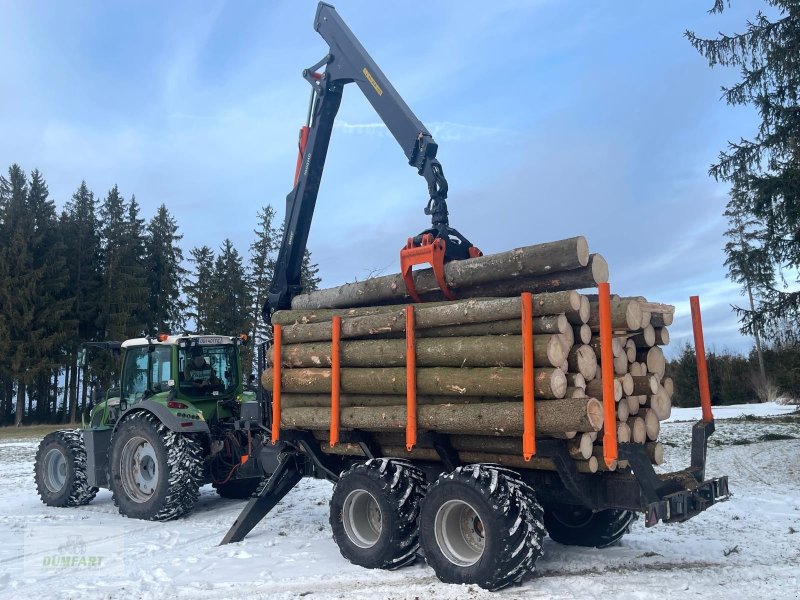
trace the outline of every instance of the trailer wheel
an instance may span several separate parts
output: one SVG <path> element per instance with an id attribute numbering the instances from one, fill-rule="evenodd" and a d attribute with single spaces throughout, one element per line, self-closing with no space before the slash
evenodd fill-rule
<path id="1" fill-rule="evenodd" d="M 213 484 L 214 488 L 220 497 L 231 499 L 243 499 L 250 498 L 257 490 L 261 482 L 261 478 L 247 478 L 229 481 L 223 484 Z"/>
<path id="2" fill-rule="evenodd" d="M 549 505 L 545 507 L 544 518 L 545 527 L 551 539 L 561 544 L 568 545 L 603 548 L 613 545 L 617 542 L 630 530 L 630 526 L 637 517 L 636 513 L 630 511 L 611 509 L 595 512 L 585 507 L 570 505 Z"/>
<path id="3" fill-rule="evenodd" d="M 396 569 L 415 561 L 419 545 L 418 520 L 420 503 L 426 488 L 426 481 L 423 472 L 406 461 L 397 459 L 372 459 L 354 466 L 342 474 L 334 489 L 330 504 L 330 523 L 335 541 L 344 557 L 354 564 L 367 568 Z"/>
<path id="4" fill-rule="evenodd" d="M 98 488 L 88 485 L 87 474 L 87 457 L 82 432 L 77 430 L 61 430 L 50 433 L 41 442 L 36 453 L 34 470 L 36 487 L 42 502 L 48 506 L 61 507 L 72 507 L 88 504 L 96 495 Z"/>
<path id="5" fill-rule="evenodd" d="M 518 582 L 533 571 L 537 560 L 542 554 L 542 541 L 544 534 L 541 508 L 532 489 L 520 479 L 517 473 L 495 465 L 474 464 L 458 468 L 442 476 L 431 486 L 422 503 L 420 521 L 420 541 L 427 561 L 439 579 L 447 583 L 473 583 L 489 590 L 496 590 Z"/>
<path id="6" fill-rule="evenodd" d="M 122 422 L 111 440 L 110 483 L 113 499 L 121 514 L 129 517 L 147 520 L 164 521 L 180 517 L 191 510 L 199 497 L 199 488 L 203 478 L 203 452 L 201 444 L 190 435 L 173 432 L 148 411 L 138 411 Z"/>

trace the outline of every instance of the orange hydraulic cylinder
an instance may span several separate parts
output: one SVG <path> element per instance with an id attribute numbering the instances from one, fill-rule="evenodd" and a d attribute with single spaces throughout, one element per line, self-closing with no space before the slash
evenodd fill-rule
<path id="1" fill-rule="evenodd" d="M 610 287 L 608 283 L 598 283 L 599 299 L 600 340 L 604 419 L 603 454 L 606 465 L 610 467 L 613 461 L 617 460 L 618 456 L 616 422 L 617 418 L 614 391 L 614 376 L 612 340 L 610 294 Z"/>
<path id="2" fill-rule="evenodd" d="M 272 410 L 272 427 L 271 431 L 273 444 L 279 440 L 280 430 L 281 408 L 281 372 L 282 358 L 281 354 L 282 338 L 282 327 L 276 323 L 273 327 L 273 387 Z"/>
<path id="3" fill-rule="evenodd" d="M 300 131 L 298 151 L 298 155 L 294 180 L 294 185 L 296 186 L 298 181 L 302 165 L 303 156 L 306 148 L 310 130 L 308 125 L 301 127 Z"/>
<path id="4" fill-rule="evenodd" d="M 408 305 L 405 310 L 406 324 L 406 372 L 407 406 L 406 441 L 406 449 L 411 452 L 417 441 L 417 408 L 416 385 L 416 363 L 414 306 Z"/>
<path id="5" fill-rule="evenodd" d="M 702 410 L 702 420 L 708 422 L 713 422 L 713 417 L 710 396 L 708 376 L 700 307 L 698 296 L 690 296 L 690 303 L 695 349 L 699 391 Z"/>
<path id="6" fill-rule="evenodd" d="M 331 410 L 330 433 L 330 446 L 332 447 L 339 441 L 340 421 L 340 395 L 341 385 L 340 380 L 341 370 L 340 357 L 341 323 L 341 316 L 333 316 L 332 321 L 332 351 L 331 362 L 332 366 L 331 389 Z"/>
<path id="7" fill-rule="evenodd" d="M 534 355 L 532 321 L 532 294 L 524 291 L 521 295 L 521 324 L 522 330 L 523 370 L 522 374 L 523 380 L 523 457 L 527 462 L 536 452 L 535 427 L 534 382 Z"/>

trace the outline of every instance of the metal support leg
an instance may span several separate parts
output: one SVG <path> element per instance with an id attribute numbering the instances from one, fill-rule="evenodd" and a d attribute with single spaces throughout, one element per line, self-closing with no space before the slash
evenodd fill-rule
<path id="1" fill-rule="evenodd" d="M 288 452 L 280 455 L 278 466 L 258 493 L 248 503 L 222 540 L 220 545 L 241 541 L 280 501 L 301 479 L 302 475 L 298 467 L 294 453 Z"/>
<path id="2" fill-rule="evenodd" d="M 705 421 L 701 420 L 694 424 L 692 430 L 691 463 L 691 468 L 696 478 L 700 482 L 704 481 L 707 450 L 707 443 L 709 436 L 715 432 L 715 425 L 714 421 Z"/>

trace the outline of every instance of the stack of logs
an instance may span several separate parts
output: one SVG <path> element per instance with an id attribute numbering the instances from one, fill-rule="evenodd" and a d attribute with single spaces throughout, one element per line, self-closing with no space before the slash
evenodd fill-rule
<path id="1" fill-rule="evenodd" d="M 441 302 L 442 295 L 431 268 L 414 272 L 415 286 L 425 302 L 415 305 L 417 426 L 422 434 L 411 452 L 405 449 L 406 405 L 406 375 L 405 306 L 410 300 L 401 275 L 380 277 L 294 297 L 291 310 L 274 312 L 272 322 L 282 328 L 281 427 L 312 431 L 327 452 L 363 456 L 360 445 L 340 442 L 331 447 L 327 444 L 331 415 L 333 316 L 340 316 L 340 425 L 342 430 L 370 431 L 385 455 L 438 461 L 438 455 L 423 432 L 446 433 L 461 462 L 494 462 L 512 467 L 554 470 L 552 460 L 535 456 L 528 462 L 522 456 L 522 330 L 520 292 L 533 292 L 533 340 L 536 437 L 565 439 L 578 471 L 586 473 L 627 468 L 623 462 L 607 466 L 602 458 L 603 413 L 598 298 L 577 292 L 608 280 L 608 267 L 601 255 L 589 254 L 586 239 L 579 237 L 446 264 L 444 277 L 459 300 Z M 665 376 L 665 360 L 661 346 L 668 344 L 674 308 L 637 297 L 611 297 L 617 441 L 643 444 L 653 464 L 662 464 L 664 451 L 657 439 L 661 422 L 671 414 L 672 381 Z M 274 370 L 267 368 L 262 375 L 262 386 L 272 391 Z"/>

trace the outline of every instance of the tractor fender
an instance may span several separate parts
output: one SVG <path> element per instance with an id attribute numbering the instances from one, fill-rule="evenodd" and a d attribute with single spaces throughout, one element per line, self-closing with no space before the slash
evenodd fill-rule
<path id="1" fill-rule="evenodd" d="M 193 420 L 190 426 L 183 426 L 180 424 L 188 422 L 185 420 L 181 420 L 166 407 L 162 404 L 151 400 L 143 400 L 130 407 L 121 414 L 114 427 L 115 433 L 120 423 L 124 421 L 127 415 L 140 411 L 146 411 L 151 413 L 157 418 L 169 429 L 177 433 L 210 433 L 208 425 L 205 421 L 197 420 Z"/>

